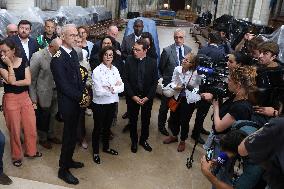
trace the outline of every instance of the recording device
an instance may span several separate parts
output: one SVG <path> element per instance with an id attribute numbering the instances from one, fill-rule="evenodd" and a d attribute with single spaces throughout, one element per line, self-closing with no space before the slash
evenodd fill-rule
<path id="1" fill-rule="evenodd" d="M 217 175 L 221 168 L 221 167 L 225 165 L 229 158 L 227 154 L 226 153 L 221 151 L 218 156 L 216 160 L 216 164 L 212 170 L 212 173 L 215 175 Z"/>
<path id="2" fill-rule="evenodd" d="M 201 83 L 199 90 L 201 93 L 206 92 L 212 93 L 214 98 L 214 99 L 223 98 L 228 96 L 228 91 L 227 80 L 229 72 L 227 67 L 227 63 L 225 61 L 223 62 L 213 62 L 211 58 L 205 55 L 201 55 L 197 58 L 199 59 L 199 65 L 197 68 L 197 73 L 202 76 Z"/>
<path id="3" fill-rule="evenodd" d="M 262 68 L 258 69 L 256 80 L 257 89 L 254 91 L 250 93 L 250 101 L 255 105 L 266 106 L 270 106 L 274 104 L 278 101 L 284 101 L 284 68 L 282 67 L 279 67 L 275 68 Z"/>

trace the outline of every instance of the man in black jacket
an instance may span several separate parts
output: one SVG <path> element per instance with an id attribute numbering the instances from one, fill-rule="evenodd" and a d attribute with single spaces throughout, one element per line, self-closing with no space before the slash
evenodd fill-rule
<path id="1" fill-rule="evenodd" d="M 81 168 L 85 165 L 80 162 L 75 162 L 72 158 L 76 144 L 77 129 L 79 118 L 80 112 L 80 108 L 79 104 L 82 99 L 84 86 L 82 82 L 79 66 L 79 62 L 77 54 L 73 47 L 77 45 L 75 39 L 77 38 L 78 32 L 75 25 L 69 24 L 62 27 L 62 45 L 57 53 L 53 57 L 51 64 L 51 69 L 56 86 L 58 97 L 58 107 L 59 111 L 63 118 L 64 124 L 64 129 L 63 133 L 61 153 L 59 163 L 60 168 L 58 173 L 58 177 L 64 181 L 69 184 L 78 184 L 79 180 L 70 173 L 69 168 Z"/>
<path id="2" fill-rule="evenodd" d="M 124 79 L 128 110 L 130 123 L 130 135 L 132 144 L 131 147 L 131 151 L 136 154 L 137 150 L 137 144 L 138 140 L 137 127 L 137 123 L 140 107 L 141 109 L 141 134 L 140 138 L 139 143 L 146 151 L 152 151 L 152 147 L 148 144 L 147 140 L 149 136 L 149 127 L 153 102 L 153 98 L 155 97 L 156 89 L 158 81 L 158 73 L 156 61 L 146 56 L 148 46 L 146 40 L 140 39 L 135 42 L 133 49 L 133 55 L 129 56 L 126 60 L 125 67 L 125 77 Z"/>

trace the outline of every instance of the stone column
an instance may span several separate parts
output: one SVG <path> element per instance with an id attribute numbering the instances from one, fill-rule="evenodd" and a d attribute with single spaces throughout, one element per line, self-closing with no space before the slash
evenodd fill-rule
<path id="1" fill-rule="evenodd" d="M 8 0 L 6 6 L 8 11 L 9 10 L 23 10 L 28 8 L 26 7 L 34 7 L 35 5 L 35 0 L 27 0 L 23 1 L 15 0 Z"/>
<path id="2" fill-rule="evenodd" d="M 270 7 L 269 9 L 270 4 L 270 0 L 263 0 L 262 2 L 261 13 L 260 11 L 260 16 L 259 20 L 261 21 L 261 24 L 266 25 L 268 24 L 270 13 Z"/>
<path id="3" fill-rule="evenodd" d="M 240 0 L 235 0 L 234 5 L 234 9 L 233 16 L 236 18 L 240 18 L 238 16 L 240 5 Z"/>
<path id="4" fill-rule="evenodd" d="M 225 0 L 218 0 L 217 12 L 216 17 L 217 18 L 223 15 L 224 13 L 224 6 Z"/>
<path id="5" fill-rule="evenodd" d="M 76 0 L 58 0 L 58 8 L 61 6 L 76 6 Z"/>
<path id="6" fill-rule="evenodd" d="M 247 13 L 248 13 L 249 4 L 249 0 L 241 0 L 240 2 L 238 14 L 238 18 L 243 19 L 243 18 L 247 18 L 248 17 Z"/>
<path id="7" fill-rule="evenodd" d="M 268 23 L 270 12 L 269 6 L 270 4 L 270 0 L 257 0 L 255 5 L 252 19 L 253 22 L 257 22 L 257 24 L 260 20 L 260 24 L 265 25 L 269 24 Z"/>

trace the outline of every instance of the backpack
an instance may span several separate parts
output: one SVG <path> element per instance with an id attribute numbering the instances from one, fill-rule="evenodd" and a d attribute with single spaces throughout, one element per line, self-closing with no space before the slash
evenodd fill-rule
<path id="1" fill-rule="evenodd" d="M 247 136 L 253 133 L 262 127 L 262 126 L 258 124 L 255 122 L 247 120 L 240 120 L 236 121 L 232 124 L 231 129 L 232 130 L 239 130 L 246 134 Z"/>

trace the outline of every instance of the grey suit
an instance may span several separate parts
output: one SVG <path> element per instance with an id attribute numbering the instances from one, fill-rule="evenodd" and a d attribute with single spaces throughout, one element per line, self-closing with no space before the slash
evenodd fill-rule
<path id="1" fill-rule="evenodd" d="M 124 37 L 122 42 L 121 49 L 122 57 L 125 61 L 127 57 L 128 56 L 132 54 L 132 47 L 134 46 L 135 42 L 135 34 L 133 33 L 129 35 Z"/>
<path id="2" fill-rule="evenodd" d="M 51 105 L 53 93 L 55 86 L 52 73 L 50 69 L 50 63 L 52 59 L 51 55 L 46 46 L 46 48 L 37 52 L 33 54 L 30 61 L 31 79 L 31 84 L 29 88 L 30 96 L 33 102 L 37 102 L 42 108 L 49 108 Z"/>
<path id="3" fill-rule="evenodd" d="M 33 102 L 37 102 L 38 107 L 36 111 L 36 117 L 37 125 L 39 140 L 41 141 L 45 141 L 49 138 L 53 138 L 54 134 L 55 116 L 58 110 L 57 98 L 57 94 L 55 88 L 55 84 L 52 73 L 50 68 L 50 64 L 52 59 L 52 57 L 48 50 L 48 47 L 45 47 L 44 49 L 34 53 L 30 60 L 31 80 L 31 84 L 29 88 L 29 93 L 31 98 Z"/>
<path id="4" fill-rule="evenodd" d="M 172 78 L 173 72 L 176 66 L 178 66 L 178 61 L 179 63 L 178 56 L 176 50 L 176 45 L 174 44 L 171 45 L 163 49 L 163 52 L 162 52 L 160 61 L 159 66 L 159 70 L 162 77 L 164 86 L 165 86 L 169 83 L 170 83 Z M 190 52 L 191 52 L 191 48 L 185 45 L 184 46 L 184 56 Z"/>
<path id="5" fill-rule="evenodd" d="M 170 83 L 172 78 L 173 72 L 176 66 L 178 66 L 179 62 L 178 57 L 176 50 L 176 46 L 177 45 L 173 44 L 163 49 L 161 56 L 160 62 L 158 68 L 159 66 L 159 71 L 163 79 L 163 85 L 165 86 Z M 167 103 L 168 99 L 164 96 L 162 96 L 161 101 L 158 118 L 158 126 L 160 131 L 164 129 L 167 118 L 168 108 Z M 191 53 L 191 48 L 185 45 L 184 46 L 184 52 L 183 56 L 187 55 L 190 51 Z"/>

